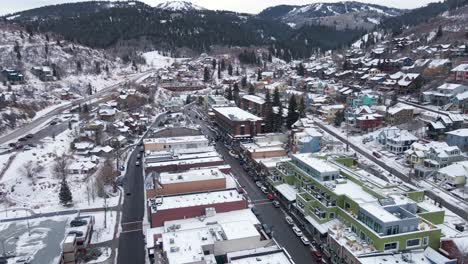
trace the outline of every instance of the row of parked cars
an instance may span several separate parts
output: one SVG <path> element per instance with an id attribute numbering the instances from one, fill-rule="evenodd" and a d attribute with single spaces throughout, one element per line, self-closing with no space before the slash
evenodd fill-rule
<path id="1" fill-rule="evenodd" d="M 305 236 L 300 228 L 295 224 L 294 220 L 290 216 L 286 216 L 285 219 L 289 226 L 291 226 L 292 230 L 296 235 L 298 237 L 299 237 L 303 244 L 310 247 L 311 253 L 312 256 L 317 263 L 325 263 L 323 259 L 322 260 L 322 255 L 320 251 L 315 247 L 315 243 L 314 240 L 311 244 L 311 241 Z"/>

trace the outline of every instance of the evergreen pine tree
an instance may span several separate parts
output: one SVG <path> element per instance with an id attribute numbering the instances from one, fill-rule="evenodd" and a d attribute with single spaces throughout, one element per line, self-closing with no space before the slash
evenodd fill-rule
<path id="1" fill-rule="evenodd" d="M 257 81 L 260 81 L 262 78 L 262 73 L 261 69 L 258 69 L 257 76 Z"/>
<path id="2" fill-rule="evenodd" d="M 215 69 L 216 69 L 216 65 L 217 65 L 216 59 L 213 59 L 212 62 L 212 68 Z"/>
<path id="3" fill-rule="evenodd" d="M 60 204 L 67 205 L 71 203 L 73 198 L 72 199 L 72 194 L 69 188 L 67 181 L 64 178 L 61 183 L 61 187 L 59 193 Z"/>
<path id="4" fill-rule="evenodd" d="M 280 103 L 278 106 L 278 111 L 276 115 L 275 127 L 275 131 L 279 132 L 280 130 L 281 132 L 284 123 L 283 112 L 283 105 Z"/>
<path id="5" fill-rule="evenodd" d="M 233 93 L 234 101 L 235 101 L 237 106 L 241 105 L 240 104 L 240 96 L 239 94 L 240 92 L 238 83 L 237 82 L 234 84 Z"/>
<path id="6" fill-rule="evenodd" d="M 299 114 L 301 118 L 305 117 L 306 115 L 306 107 L 304 97 L 303 95 L 300 100 L 300 102 L 298 108 Z"/>
<path id="7" fill-rule="evenodd" d="M 250 95 L 254 95 L 255 93 L 255 88 L 253 84 L 251 82 L 249 85 L 248 94 Z"/>
<path id="8" fill-rule="evenodd" d="M 273 96 L 273 106 L 280 106 L 281 104 L 280 94 L 278 88 L 275 88 Z"/>
<path id="9" fill-rule="evenodd" d="M 300 63 L 299 66 L 298 71 L 298 75 L 300 76 L 304 76 L 305 74 L 305 69 L 302 63 Z"/>
<path id="10" fill-rule="evenodd" d="M 205 66 L 204 71 L 204 82 L 208 82 L 210 79 L 210 71 L 207 66 L 206 68 Z"/>
<path id="11" fill-rule="evenodd" d="M 222 58 L 221 63 L 221 71 L 225 71 L 226 69 L 225 62 L 224 58 Z"/>
<path id="12" fill-rule="evenodd" d="M 189 104 L 191 101 L 191 96 L 189 93 L 186 98 L 186 104 Z"/>
<path id="13" fill-rule="evenodd" d="M 439 38 L 443 36 L 443 32 L 442 27 L 440 24 L 439 26 L 435 37 L 438 39 Z"/>
<path id="14" fill-rule="evenodd" d="M 276 119 L 275 115 L 273 111 L 273 107 L 269 90 L 267 90 L 265 96 L 265 111 L 264 115 L 266 118 L 266 123 L 267 129 L 269 132 L 273 132 L 276 131 L 276 125 L 275 127 Z"/>
<path id="15" fill-rule="evenodd" d="M 229 64 L 228 67 L 228 73 L 231 77 L 233 74 L 233 68 L 232 64 Z"/>
<path id="16" fill-rule="evenodd" d="M 227 90 L 227 94 L 226 96 L 229 101 L 231 101 L 235 98 L 233 98 L 233 94 L 231 86 L 229 86 Z"/>
<path id="17" fill-rule="evenodd" d="M 220 80 L 222 76 L 221 73 L 221 68 L 218 64 L 218 70 L 217 75 L 218 73 L 218 79 Z"/>
<path id="18" fill-rule="evenodd" d="M 335 114 L 335 118 L 334 122 L 335 126 L 339 127 L 344 120 L 344 113 L 343 111 L 339 111 Z"/>
<path id="19" fill-rule="evenodd" d="M 298 120 L 299 116 L 298 112 L 297 111 L 297 104 L 296 99 L 294 93 L 290 98 L 289 102 L 287 118 L 286 123 L 287 128 L 290 129 L 293 124 Z"/>
<path id="20" fill-rule="evenodd" d="M 243 76 L 241 80 L 241 84 L 244 89 L 247 85 L 247 77 L 245 76 Z"/>

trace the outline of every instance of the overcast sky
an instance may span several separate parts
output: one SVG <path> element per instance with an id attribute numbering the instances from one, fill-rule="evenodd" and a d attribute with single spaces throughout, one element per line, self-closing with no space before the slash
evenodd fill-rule
<path id="1" fill-rule="evenodd" d="M 299 5 L 303 5 L 316 2 L 340 2 L 337 0 L 191 0 L 192 3 L 209 9 L 226 10 L 250 13 L 257 13 L 268 7 L 282 4 Z M 0 15 L 16 12 L 46 5 L 70 2 L 79 2 L 84 0 L 1 0 Z M 362 2 L 378 4 L 383 5 L 400 8 L 414 8 L 422 6 L 432 2 L 438 2 L 441 0 L 359 0 Z M 164 0 L 140 0 L 150 5 L 155 5 L 162 2 L 167 2 Z"/>

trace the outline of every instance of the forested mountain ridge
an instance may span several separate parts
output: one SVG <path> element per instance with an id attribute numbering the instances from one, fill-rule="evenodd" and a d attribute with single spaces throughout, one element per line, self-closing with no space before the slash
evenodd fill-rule
<path id="1" fill-rule="evenodd" d="M 96 48 L 110 48 L 122 41 L 144 39 L 154 45 L 158 45 L 167 49 L 179 47 L 184 47 L 199 51 L 208 51 L 212 45 L 237 46 L 247 47 L 254 46 L 260 46 L 273 47 L 283 54 L 287 54 L 285 59 L 289 59 L 309 56 L 318 49 L 324 50 L 337 48 L 347 45 L 361 36 L 364 32 L 360 30 L 337 30 L 331 27 L 317 26 L 313 25 L 303 28 L 294 29 L 282 22 L 264 19 L 251 15 L 225 11 L 195 10 L 175 11 L 152 7 L 140 2 L 119 2 L 93 1 L 50 6 L 43 7 L 2 17 L 7 22 L 21 25 L 29 31 L 40 32 L 51 32 L 62 35 L 65 39 Z"/>
<path id="2" fill-rule="evenodd" d="M 290 5 L 282 5 L 270 7 L 259 13 L 258 17 L 265 19 L 281 21 L 295 27 L 297 27 L 305 24 L 333 26 L 341 29 L 352 28 L 358 28 L 371 29 L 378 25 L 382 19 L 389 17 L 398 16 L 404 13 L 404 10 L 377 5 L 351 1 L 345 1 L 334 3 L 316 3 L 298 6 Z"/>

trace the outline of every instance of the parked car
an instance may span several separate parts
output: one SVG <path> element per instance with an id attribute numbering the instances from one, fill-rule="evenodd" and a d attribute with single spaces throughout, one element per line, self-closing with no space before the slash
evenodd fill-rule
<path id="1" fill-rule="evenodd" d="M 263 187 L 260 187 L 262 192 L 265 194 L 269 193 L 268 192 L 268 190 L 265 186 L 261 186 Z"/>
<path id="2" fill-rule="evenodd" d="M 311 254 L 313 258 L 317 263 L 321 263 L 322 259 L 322 255 L 315 247 L 311 247 Z"/>
<path id="3" fill-rule="evenodd" d="M 307 237 L 303 236 L 300 237 L 302 238 L 300 238 L 303 244 L 306 245 L 310 245 L 310 242 Z"/>
<path id="4" fill-rule="evenodd" d="M 27 141 L 27 138 L 25 137 L 21 137 L 23 138 L 19 138 L 18 141 L 21 142 Z"/>
<path id="5" fill-rule="evenodd" d="M 381 154 L 377 152 L 374 151 L 372 154 L 376 157 L 379 158 L 381 158 Z"/>
<path id="6" fill-rule="evenodd" d="M 140 162 L 138 161 L 137 160 L 135 165 L 137 166 L 140 166 Z"/>
<path id="7" fill-rule="evenodd" d="M 137 154 L 137 158 L 140 159 L 141 158 L 141 154 Z"/>
<path id="8" fill-rule="evenodd" d="M 35 136 L 33 134 L 30 134 L 26 135 L 26 138 L 32 138 Z"/>
<path id="9" fill-rule="evenodd" d="M 51 123 L 50 121 L 50 125 L 56 125 L 58 123 L 56 121 L 52 121 Z"/>
<path id="10" fill-rule="evenodd" d="M 254 215 L 258 216 L 259 214 L 258 209 L 255 207 L 251 207 L 251 209 L 254 214 Z"/>
<path id="11" fill-rule="evenodd" d="M 280 203 L 276 200 L 275 200 L 271 203 L 275 206 L 273 207 L 279 208 L 280 207 Z"/>
<path id="12" fill-rule="evenodd" d="M 295 234 L 299 237 L 303 236 L 303 234 L 301 230 L 295 225 L 293 225 L 292 229 Z"/>
<path id="13" fill-rule="evenodd" d="M 260 181 L 256 181 L 255 184 L 258 186 L 256 187 L 262 188 L 263 186 L 263 185 Z"/>
<path id="14" fill-rule="evenodd" d="M 294 222 L 292 218 L 293 217 L 287 216 L 286 215 L 285 219 L 288 224 L 288 225 L 293 226 L 294 224 Z"/>
<path id="15" fill-rule="evenodd" d="M 269 200 L 274 200 L 275 198 L 275 196 L 273 194 L 269 193 L 268 192 L 267 197 Z"/>
<path id="16" fill-rule="evenodd" d="M 266 224 L 262 224 L 262 227 L 265 232 L 268 236 L 271 236 L 272 232 L 271 228 Z"/>
<path id="17" fill-rule="evenodd" d="M 76 227 L 83 226 L 87 224 L 87 221 L 82 219 L 74 219 L 70 222 L 70 226 L 72 227 Z"/>

